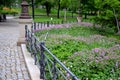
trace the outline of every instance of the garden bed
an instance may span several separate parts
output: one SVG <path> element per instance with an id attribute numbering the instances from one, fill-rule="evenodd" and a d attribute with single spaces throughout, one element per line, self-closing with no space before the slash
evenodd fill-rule
<path id="1" fill-rule="evenodd" d="M 48 36 L 46 39 L 46 45 L 50 50 L 51 51 L 73 72 L 81 79 L 84 80 L 116 80 L 120 78 L 120 40 L 120 36 L 114 34 L 109 31 L 105 32 L 100 32 L 100 30 L 97 30 L 92 27 L 75 26 L 75 24 L 73 27 L 56 29 L 44 30 L 41 31 L 36 33 L 40 40 L 44 40 L 45 35 L 48 31 Z"/>

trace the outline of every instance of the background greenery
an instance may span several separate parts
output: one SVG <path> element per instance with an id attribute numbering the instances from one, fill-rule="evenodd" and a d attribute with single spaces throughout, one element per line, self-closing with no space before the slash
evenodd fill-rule
<path id="1" fill-rule="evenodd" d="M 68 17 L 67 20 L 70 21 L 77 21 L 76 17 L 81 17 L 82 21 L 92 22 L 93 23 L 97 25 L 97 26 L 92 27 L 74 26 L 69 28 L 65 28 L 46 30 L 41 31 L 36 33 L 37 36 L 40 37 L 40 40 L 44 40 L 45 35 L 48 31 L 48 35 L 49 34 L 46 41 L 46 46 L 71 70 L 78 76 L 83 80 L 111 80 L 116 80 L 120 78 L 120 36 L 115 34 L 116 33 L 120 31 L 119 27 L 120 11 L 120 1 L 118 0 L 68 0 L 35 0 L 35 5 L 34 3 L 35 11 L 35 17 L 34 21 L 38 22 L 51 20 L 52 17 L 54 22 L 54 20 L 59 21 L 64 20 L 64 16 Z M 15 11 L 18 11 L 20 14 L 20 5 L 22 0 L 1 0 L 0 3 L 0 13 L 4 13 L 6 14 L 10 12 L 3 11 L 3 8 L 6 7 L 10 9 L 16 7 Z M 30 5 L 30 13 L 32 16 L 32 11 L 31 6 L 32 8 L 31 0 L 27 0 Z M 65 14 L 66 11 L 66 16 Z"/>
<path id="2" fill-rule="evenodd" d="M 120 33 L 119 23 L 120 15 L 119 16 L 120 10 L 119 12 L 120 6 L 120 1 L 118 0 L 111 0 L 113 1 L 109 0 L 35 0 L 34 7 L 35 8 L 37 8 L 35 12 L 36 15 L 44 15 L 46 14 L 48 16 L 52 15 L 52 17 L 55 16 L 58 18 L 62 18 L 61 17 L 68 15 L 67 16 L 73 15 L 71 16 L 80 17 L 87 19 L 91 18 L 91 16 L 95 16 L 89 21 L 94 21 L 95 24 L 99 24 L 101 27 L 106 28 L 104 27 L 109 27 L 115 30 L 115 32 Z M 11 7 L 9 8 L 16 7 L 20 7 L 21 1 L 22 0 L 1 0 L 0 7 Z M 30 5 L 31 7 L 32 5 L 32 0 L 27 0 Z M 45 11 L 45 13 L 43 13 L 41 12 Z M 67 12 L 66 15 L 65 14 L 65 12 Z M 66 20 L 65 17 L 64 20 Z M 79 17 L 78 19 L 80 19 Z M 42 13 L 39 13 L 40 12 Z M 72 13 L 69 13 L 70 12 Z"/>

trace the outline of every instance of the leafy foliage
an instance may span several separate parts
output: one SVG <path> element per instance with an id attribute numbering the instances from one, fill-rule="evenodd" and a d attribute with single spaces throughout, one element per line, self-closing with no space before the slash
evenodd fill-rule
<path id="1" fill-rule="evenodd" d="M 48 17 L 51 11 L 51 9 L 54 5 L 54 0 L 39 0 L 41 1 L 37 0 L 36 0 L 36 4 L 41 4 L 41 5 L 45 6 L 47 15 Z M 38 2 L 39 3 L 37 3 L 37 2 Z"/>
<path id="2" fill-rule="evenodd" d="M 119 15 L 120 12 L 119 11 L 120 6 L 119 8 L 120 3 L 119 0 L 111 0 L 113 1 L 109 0 L 104 0 L 104 2 L 100 0 L 95 0 L 95 6 L 98 12 L 98 14 L 95 18 L 95 24 L 96 22 L 101 25 L 103 26 L 101 27 L 110 27 L 116 30 L 117 31 L 118 31 L 116 26 L 115 28 L 116 24 L 117 26 L 116 22 L 115 17 L 116 16 L 116 17 L 119 21 L 119 16 L 117 16 L 116 15 Z M 114 11 L 115 9 L 115 13 Z"/>
<path id="3" fill-rule="evenodd" d="M 18 12 L 14 9 L 13 8 L 11 9 L 7 7 L 2 7 L 4 8 L 0 10 L 0 13 L 3 14 L 17 14 Z"/>
<path id="4" fill-rule="evenodd" d="M 1 0 L 0 2 L 0 6 L 4 6 L 11 7 L 11 5 L 16 1 L 14 0 Z"/>
<path id="5" fill-rule="evenodd" d="M 120 76 L 120 61 L 119 56 L 120 58 L 120 53 L 119 48 L 120 50 L 120 45 L 118 44 L 120 41 L 120 40 L 114 38 L 104 36 L 100 35 L 98 31 L 94 30 L 94 28 L 84 27 L 78 27 L 73 26 L 75 27 L 57 29 L 45 30 L 41 31 L 36 33 L 36 35 L 40 37 L 40 40 L 43 40 L 44 35 L 47 31 L 49 34 L 46 41 L 46 45 L 54 54 L 55 55 L 73 72 L 81 79 L 84 80 L 88 79 L 89 80 L 107 80 L 111 79 L 115 80 L 119 78 Z M 113 34 L 111 34 L 104 32 L 100 32 L 104 35 L 111 35 L 115 37 Z M 120 37 L 118 38 L 120 39 Z"/>

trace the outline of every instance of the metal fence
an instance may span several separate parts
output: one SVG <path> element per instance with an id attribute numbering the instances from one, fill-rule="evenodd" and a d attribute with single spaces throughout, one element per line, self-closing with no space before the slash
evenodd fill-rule
<path id="1" fill-rule="evenodd" d="M 72 22 L 68 21 L 47 21 L 43 22 L 36 22 L 32 23 L 34 30 L 33 28 L 34 32 L 37 31 L 51 27 L 53 27 L 57 25 L 66 24 L 73 23 L 77 21 L 70 21 Z"/>
<path id="2" fill-rule="evenodd" d="M 35 61 L 35 65 L 39 65 L 38 66 L 40 70 L 40 78 L 44 80 L 81 80 L 77 78 L 76 75 L 71 72 L 55 55 L 52 54 L 54 53 L 50 53 L 52 52 L 45 46 L 45 42 L 43 41 L 39 41 L 37 37 L 28 29 L 27 25 L 25 25 L 25 34 L 27 45 L 27 47 L 31 54 L 31 56 L 33 56 Z"/>

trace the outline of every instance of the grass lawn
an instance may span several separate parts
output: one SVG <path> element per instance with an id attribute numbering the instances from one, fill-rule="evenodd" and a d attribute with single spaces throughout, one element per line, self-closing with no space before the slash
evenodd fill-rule
<path id="1" fill-rule="evenodd" d="M 46 15 L 46 10 L 44 9 L 40 9 L 36 8 L 35 11 L 35 15 L 39 15 L 35 17 L 34 21 L 37 22 L 51 21 L 51 18 L 54 19 L 52 21 L 60 21 L 64 20 L 64 11 L 60 11 L 60 18 L 58 20 L 57 15 L 57 10 L 56 9 L 52 9 L 49 17 L 47 16 Z M 77 14 L 72 15 L 74 16 L 72 19 L 71 14 L 70 12 L 67 12 L 66 16 L 67 15 L 66 17 L 68 18 L 65 20 L 70 21 L 75 21 L 73 22 L 77 21 L 76 16 L 77 18 Z"/>
<path id="2" fill-rule="evenodd" d="M 34 20 L 36 22 L 40 22 L 53 21 L 53 22 L 56 21 L 57 22 L 58 21 L 59 22 L 63 20 L 64 20 L 64 18 L 60 18 L 58 19 L 57 17 L 49 16 L 50 17 L 44 16 L 36 16 Z M 77 22 L 77 19 L 75 18 L 67 18 L 67 21 L 73 22 Z M 52 21 L 51 19 L 52 17 Z"/>
<path id="3" fill-rule="evenodd" d="M 35 8 L 35 14 L 38 15 L 46 15 L 46 9 L 44 7 L 43 9 Z M 50 15 L 57 15 L 57 9 L 53 9 L 52 7 Z M 60 10 L 60 16 L 64 16 L 64 12 L 65 14 L 64 10 Z M 72 16 L 72 13 L 69 11 L 67 11 L 66 14 L 68 16 Z M 74 12 L 73 16 L 77 16 L 79 14 L 75 14 Z"/>
<path id="4" fill-rule="evenodd" d="M 120 36 L 111 34 L 110 35 L 109 31 L 105 32 L 101 32 L 98 30 L 93 29 L 95 28 L 90 27 L 76 26 L 72 26 L 74 27 L 56 29 L 46 30 L 41 30 L 43 31 L 36 32 L 36 36 L 38 36 L 40 40 L 44 40 L 45 35 L 48 31 L 48 36 L 46 41 L 45 43 L 46 45 L 50 50 L 52 52 L 73 72 L 81 79 L 84 80 L 108 80 L 112 79 L 113 80 L 118 80 L 116 79 L 120 78 Z"/>
<path id="5" fill-rule="evenodd" d="M 62 9 L 60 12 L 60 17 L 58 20 L 57 15 L 57 10 L 55 9 L 51 9 L 51 12 L 49 17 L 47 16 L 46 15 L 46 9 L 43 9 L 35 8 L 35 13 L 34 14 L 38 16 L 35 16 L 34 22 L 35 21 L 36 22 L 40 22 L 51 21 L 51 18 L 53 18 L 53 21 L 60 21 L 64 20 L 64 12 Z M 66 15 L 68 15 L 66 17 L 68 18 L 65 20 L 70 21 L 75 21 L 73 22 L 77 21 L 76 16 L 77 18 L 77 14 L 74 13 L 73 16 L 74 16 L 72 19 L 71 15 L 72 16 L 71 12 L 67 11 Z M 29 8 L 29 12 L 32 16 L 32 10 L 33 9 Z"/>

